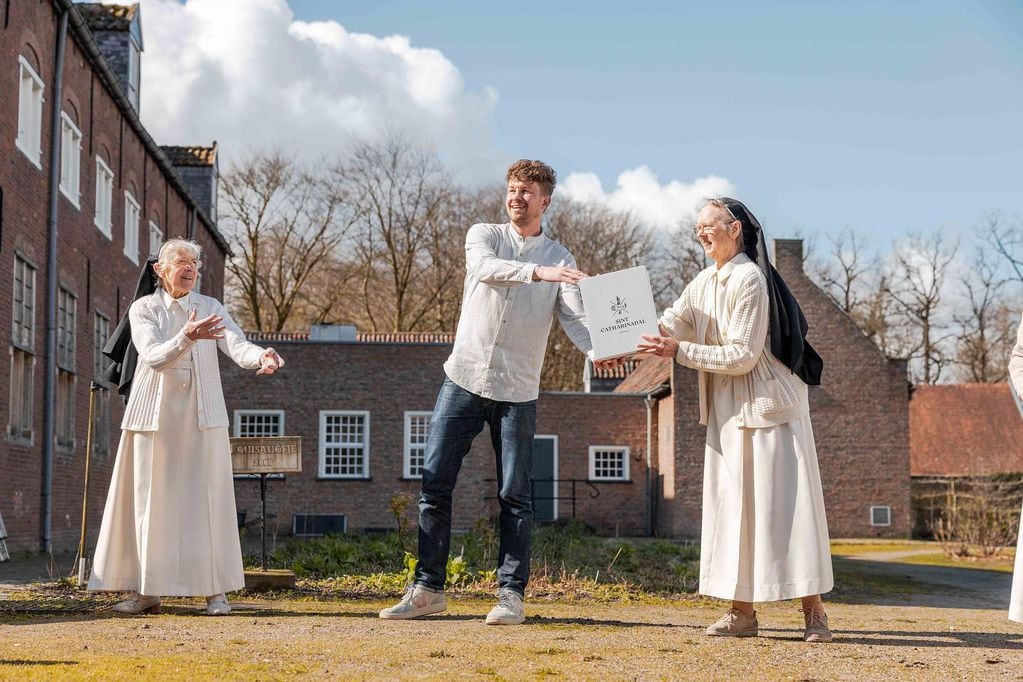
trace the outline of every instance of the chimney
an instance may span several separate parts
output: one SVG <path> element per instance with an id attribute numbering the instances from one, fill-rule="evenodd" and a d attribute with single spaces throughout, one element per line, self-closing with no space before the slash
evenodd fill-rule
<path id="1" fill-rule="evenodd" d="M 177 175 L 186 188 L 190 197 L 213 223 L 217 223 L 217 202 L 219 179 L 219 170 L 216 140 L 209 146 L 160 146 L 167 156 Z"/>
<path id="2" fill-rule="evenodd" d="M 101 53 L 135 110 L 139 112 L 139 96 L 141 55 L 143 44 L 139 5 L 114 5 L 95 3 L 82 3 L 77 5 L 79 11 L 92 33 Z"/>
<path id="3" fill-rule="evenodd" d="M 775 239 L 773 259 L 775 267 L 783 277 L 788 277 L 803 274 L 803 239 Z"/>

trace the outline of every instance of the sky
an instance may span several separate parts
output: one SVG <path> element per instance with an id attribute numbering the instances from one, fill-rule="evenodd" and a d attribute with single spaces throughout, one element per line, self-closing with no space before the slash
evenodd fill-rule
<path id="1" fill-rule="evenodd" d="M 344 148 L 352 139 L 395 129 L 436 146 L 460 181 L 501 181 L 506 163 L 521 157 L 544 159 L 558 170 L 563 194 L 628 209 L 652 224 L 668 226 L 693 211 L 703 197 L 728 193 L 743 199 L 763 223 L 768 236 L 821 236 L 849 226 L 879 242 L 938 229 L 969 238 L 988 211 L 1023 216 L 1023 4 L 1017 0 L 690 2 L 617 2 L 565 0 L 544 5 L 435 0 L 352 2 L 320 0 L 142 0 L 144 36 L 142 118 L 158 141 L 173 144 L 219 141 L 225 162 L 272 144 L 311 159 Z"/>

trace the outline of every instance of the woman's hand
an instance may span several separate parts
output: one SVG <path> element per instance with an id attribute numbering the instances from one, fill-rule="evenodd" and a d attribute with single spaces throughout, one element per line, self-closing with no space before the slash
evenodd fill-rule
<path id="1" fill-rule="evenodd" d="M 255 373 L 258 375 L 269 375 L 273 374 L 279 369 L 283 367 L 285 363 L 282 357 L 272 348 L 267 348 L 260 359 L 260 369 Z"/>
<path id="2" fill-rule="evenodd" d="M 186 337 L 193 341 L 206 340 L 215 340 L 224 338 L 223 330 L 224 332 L 223 317 L 213 314 L 201 320 L 197 320 L 197 311 L 193 308 L 184 327 L 184 333 Z"/>
<path id="3" fill-rule="evenodd" d="M 646 341 L 638 343 L 637 348 L 639 352 L 652 354 L 663 357 L 670 358 L 675 358 L 679 348 L 679 343 L 673 338 L 669 336 L 657 336 L 645 334 L 641 337 Z"/>

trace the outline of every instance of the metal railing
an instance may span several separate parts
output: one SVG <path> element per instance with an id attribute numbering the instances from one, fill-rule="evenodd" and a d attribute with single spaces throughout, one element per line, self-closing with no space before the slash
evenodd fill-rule
<path id="1" fill-rule="evenodd" d="M 539 478 L 530 480 L 530 493 L 535 512 L 537 501 L 571 501 L 571 518 L 576 518 L 577 512 L 577 502 L 584 494 L 588 500 L 600 497 L 600 490 L 594 483 L 586 479 L 574 479 Z M 538 483 L 550 484 L 560 493 L 552 496 L 537 496 L 536 487 Z M 569 484 L 569 494 L 565 495 L 561 494 L 562 489 L 561 483 Z M 498 495 L 484 496 L 485 500 L 498 500 Z M 483 479 L 485 483 L 498 483 L 496 478 Z M 584 485 L 577 487 L 578 484 Z"/>

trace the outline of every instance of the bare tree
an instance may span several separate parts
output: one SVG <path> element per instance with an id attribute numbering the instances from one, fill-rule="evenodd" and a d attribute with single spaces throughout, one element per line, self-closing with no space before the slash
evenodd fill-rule
<path id="1" fill-rule="evenodd" d="M 863 236 L 851 228 L 847 228 L 836 235 L 830 235 L 824 261 L 814 263 L 811 270 L 826 293 L 845 312 L 856 317 L 868 301 L 870 288 L 869 276 L 878 271 L 878 260 L 867 253 L 867 241 Z"/>
<path id="2" fill-rule="evenodd" d="M 670 232 L 660 231 L 655 233 L 649 260 L 651 271 L 651 281 L 655 302 L 661 308 L 670 306 L 699 272 L 708 265 L 704 250 L 694 235 L 695 217 L 689 217 L 679 222 L 678 226 Z"/>
<path id="3" fill-rule="evenodd" d="M 279 331 L 291 324 L 303 325 L 306 321 L 291 319 L 304 288 L 336 251 L 352 223 L 353 215 L 346 210 L 345 196 L 324 179 L 322 173 L 305 168 L 279 152 L 253 155 L 233 166 L 224 176 L 221 183 L 223 217 L 221 223 L 236 255 L 227 262 L 229 294 L 242 322 L 247 328 L 262 331 Z"/>
<path id="4" fill-rule="evenodd" d="M 965 305 L 952 316 L 960 329 L 956 347 L 956 358 L 961 370 L 962 377 L 967 381 L 979 383 L 990 383 L 1004 381 L 1007 376 L 1007 364 L 1015 336 L 1013 325 L 1013 317 L 1001 298 L 1009 282 L 1006 278 L 999 276 L 996 266 L 991 262 L 989 253 L 978 251 L 972 270 L 962 281 Z"/>
<path id="5" fill-rule="evenodd" d="M 1010 221 L 1000 214 L 996 213 L 990 213 L 985 216 L 985 224 L 982 228 L 981 232 L 987 244 L 991 246 L 1007 267 L 1010 273 L 1009 278 L 1019 284 L 1023 284 L 1023 224 L 1018 220 Z"/>
<path id="6" fill-rule="evenodd" d="M 429 246 L 447 232 L 443 228 L 444 209 L 455 192 L 433 150 L 416 145 L 400 135 L 393 135 L 380 142 L 359 142 L 334 166 L 335 183 L 356 198 L 364 209 L 359 211 L 356 236 L 351 246 L 359 269 L 359 287 L 355 293 L 362 305 L 361 317 L 371 330 L 416 330 L 424 324 L 438 298 L 446 289 L 442 286 L 430 286 L 430 267 L 446 264 L 435 252 L 431 258 Z M 442 277 L 439 283 L 446 284 L 450 278 Z"/>
<path id="7" fill-rule="evenodd" d="M 909 353 L 910 360 L 918 365 L 919 380 L 926 384 L 937 383 L 943 370 L 952 362 L 952 355 L 946 347 L 951 335 L 941 313 L 949 267 L 954 260 L 958 242 L 948 244 L 940 232 L 927 238 L 915 234 L 896 249 L 893 257 L 894 271 L 888 289 L 899 313 L 915 331 L 915 342 Z"/>

